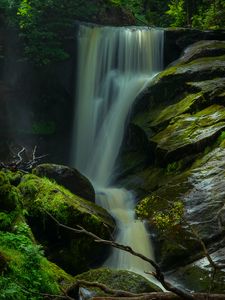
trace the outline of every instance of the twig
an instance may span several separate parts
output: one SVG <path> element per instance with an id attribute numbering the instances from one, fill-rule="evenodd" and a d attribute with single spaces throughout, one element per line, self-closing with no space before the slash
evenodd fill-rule
<path id="1" fill-rule="evenodd" d="M 17 155 L 19 159 L 19 160 L 15 162 L 16 167 L 17 166 L 21 163 L 23 159 L 21 155 L 22 155 L 22 154 L 25 150 L 24 146 L 17 154 Z"/>

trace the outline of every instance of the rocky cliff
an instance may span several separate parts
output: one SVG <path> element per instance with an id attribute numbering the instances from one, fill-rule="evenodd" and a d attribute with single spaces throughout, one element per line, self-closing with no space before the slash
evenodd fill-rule
<path id="1" fill-rule="evenodd" d="M 138 139 L 132 138 L 136 143 L 135 147 L 129 149 L 125 148 L 122 163 L 125 169 L 129 169 L 129 175 L 122 173 L 120 182 L 136 192 L 140 201 L 137 207 L 137 213 L 140 217 L 148 219 L 156 246 L 156 255 L 159 263 L 164 270 L 172 270 L 179 267 L 178 271 L 172 273 L 172 278 L 178 280 L 179 284 L 197 291 L 207 291 L 211 281 L 211 266 L 207 259 L 203 243 L 216 262 L 224 263 L 225 202 L 224 198 L 225 174 L 225 58 L 225 41 L 211 40 L 204 40 L 193 44 L 184 50 L 182 56 L 156 77 L 148 89 L 139 100 L 134 109 L 131 128 L 136 128 L 131 132 L 140 132 L 143 137 L 141 143 Z M 225 274 L 221 270 L 216 273 L 212 287 L 215 292 L 224 291 L 224 284 Z M 142 146 L 145 139 L 145 147 Z"/>

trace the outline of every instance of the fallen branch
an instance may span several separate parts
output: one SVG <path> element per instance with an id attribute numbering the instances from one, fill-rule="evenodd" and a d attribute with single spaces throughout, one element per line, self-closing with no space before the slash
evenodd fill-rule
<path id="1" fill-rule="evenodd" d="M 210 266 L 215 270 L 220 270 L 225 268 L 225 264 L 218 264 L 214 262 L 204 242 L 195 228 L 187 223 L 187 221 L 183 220 L 187 225 L 189 227 L 191 232 L 197 240 L 201 246 L 202 249 L 204 254 L 208 261 Z"/>
<path id="2" fill-rule="evenodd" d="M 45 213 L 49 215 L 60 227 L 67 229 L 76 233 L 82 233 L 87 235 L 93 238 L 95 242 L 100 243 L 106 244 L 119 249 L 130 253 L 135 256 L 140 258 L 148 263 L 155 268 L 155 272 L 152 272 L 152 274 L 162 285 L 166 290 L 170 291 L 179 296 L 183 299 L 193 300 L 194 299 L 193 295 L 186 291 L 184 291 L 174 286 L 165 280 L 164 275 L 161 271 L 159 266 L 151 259 L 135 251 L 129 246 L 122 245 L 113 241 L 103 239 L 93 233 L 88 231 L 81 226 L 77 225 L 77 229 L 68 226 L 60 223 L 56 218 L 49 213 L 49 212 L 45 211 Z"/>
<path id="3" fill-rule="evenodd" d="M 32 157 L 29 159 L 27 154 L 26 156 L 26 148 L 24 147 L 19 151 L 18 151 L 16 155 L 14 153 L 14 160 L 8 164 L 1 162 L 0 163 L 0 168 L 5 168 L 10 170 L 14 172 L 19 171 L 21 171 L 25 173 L 29 172 L 33 167 L 37 165 L 40 160 L 47 156 L 48 155 L 44 155 L 38 156 L 36 154 L 37 150 L 37 146 L 35 146 L 33 150 L 31 155 L 28 156 Z"/>
<path id="4" fill-rule="evenodd" d="M 71 291 L 82 286 L 85 287 L 93 287 L 101 289 L 101 290 L 107 294 L 111 295 L 115 297 L 136 297 L 144 294 L 136 294 L 129 292 L 121 290 L 118 290 L 112 289 L 101 283 L 95 282 L 91 282 L 84 280 L 76 280 L 67 290 L 67 294 L 70 294 Z"/>

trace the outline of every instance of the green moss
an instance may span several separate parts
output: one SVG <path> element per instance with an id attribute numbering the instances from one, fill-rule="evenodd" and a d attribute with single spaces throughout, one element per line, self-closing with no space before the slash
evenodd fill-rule
<path id="1" fill-rule="evenodd" d="M 13 224 L 18 216 L 18 211 L 6 212 L 4 212 L 0 211 L 0 230 L 5 231 L 10 231 L 12 227 Z"/>
<path id="2" fill-rule="evenodd" d="M 187 68 L 191 68 L 199 65 L 203 66 L 207 64 L 210 64 L 215 65 L 218 61 L 218 65 L 219 67 L 219 62 L 224 61 L 225 61 L 225 55 L 221 55 L 221 56 L 204 57 L 198 58 L 196 59 L 186 63 L 181 61 L 170 67 L 166 69 L 157 76 L 156 81 L 157 82 L 162 79 L 174 75 L 181 73 L 183 73 L 189 69 Z"/>
<path id="3" fill-rule="evenodd" d="M 15 187 L 9 184 L 3 184 L 0 189 L 0 209 L 1 209 L 5 211 L 15 210 L 19 202 L 19 200 L 21 196 L 19 190 Z"/>
<path id="4" fill-rule="evenodd" d="M 197 107 L 202 105 L 200 103 L 205 102 L 205 98 L 201 92 L 200 92 L 196 94 L 189 94 L 180 101 L 178 103 L 171 105 L 168 106 L 160 112 L 158 116 L 151 124 L 151 126 L 156 126 L 160 124 L 160 123 L 164 123 L 168 122 L 175 117 L 188 112 L 193 112 Z"/>
<path id="5" fill-rule="evenodd" d="M 6 173 L 9 180 L 10 184 L 16 186 L 20 183 L 21 179 L 24 174 L 20 171 L 12 172 L 9 171 Z"/>
<path id="6" fill-rule="evenodd" d="M 102 251 L 102 246 L 98 246 L 92 239 L 84 235 L 76 234 L 72 231 L 61 228 L 56 223 L 49 215 L 50 214 L 63 224 L 75 228 L 80 225 L 89 230 L 106 239 L 110 237 L 110 232 L 114 225 L 113 219 L 107 213 L 104 209 L 78 196 L 73 194 L 65 188 L 46 178 L 41 178 L 35 175 L 31 174 L 24 176 L 18 187 L 23 196 L 22 205 L 27 209 L 29 223 L 36 238 L 45 245 L 52 260 L 69 272 L 73 274 L 86 270 L 88 266 L 92 261 L 96 261 Z"/>
<path id="7" fill-rule="evenodd" d="M 33 243 L 28 236 L 29 234 L 29 227 L 24 225 L 18 226 L 16 231 L 13 233 L 5 232 L 0 232 L 0 253 L 7 258 L 7 268 L 2 272 L 2 276 L 0 278 L 0 287 L 2 299 L 28 300 L 32 299 L 34 300 L 43 299 L 43 296 L 40 295 L 41 293 L 60 294 L 59 281 L 58 283 L 59 278 L 69 280 L 70 276 L 65 276 L 63 271 L 54 272 L 58 269 L 55 267 L 44 258 L 42 250 L 40 246 Z"/>
<path id="8" fill-rule="evenodd" d="M 225 139 L 225 131 L 222 131 L 219 137 L 218 138 L 218 142 L 220 143 L 224 141 Z"/>
<path id="9" fill-rule="evenodd" d="M 108 287 L 117 290 L 121 290 L 128 291 L 134 293 L 140 293 L 149 292 L 160 291 L 160 288 L 155 285 L 156 284 L 150 282 L 146 279 L 140 275 L 128 271 L 122 270 L 114 270 L 106 268 L 102 268 L 98 269 L 94 269 L 79 275 L 75 277 L 75 280 L 85 280 L 91 282 L 95 281 L 96 282 L 104 284 Z M 101 290 L 97 289 L 92 289 L 99 295 L 106 295 Z"/>
<path id="10" fill-rule="evenodd" d="M 7 176 L 6 172 L 0 171 L 0 186 L 1 186 L 5 184 L 9 184 L 9 180 Z"/>
<path id="11" fill-rule="evenodd" d="M 192 159 L 190 158 L 192 157 L 186 157 L 186 158 L 181 160 L 172 162 L 168 164 L 167 165 L 165 168 L 166 174 L 169 174 L 178 173 L 185 169 Z"/>
<path id="12" fill-rule="evenodd" d="M 41 211 L 47 211 L 51 213 L 61 222 L 66 223 L 70 220 L 76 216 L 78 221 L 80 217 L 84 215 L 89 216 L 89 222 L 93 225 L 97 223 L 99 224 L 99 218 L 93 213 L 98 212 L 101 217 L 105 214 L 105 210 L 86 200 L 78 196 L 73 194 L 68 190 L 52 181 L 47 178 L 40 178 L 37 176 L 30 174 L 24 176 L 22 181 L 18 187 L 24 197 L 23 202 L 24 206 L 29 210 L 31 214 L 34 214 Z"/>
<path id="13" fill-rule="evenodd" d="M 191 66 L 197 64 L 202 64 L 209 63 L 217 61 L 225 61 L 225 55 L 220 55 L 222 56 L 206 57 L 202 57 L 194 60 L 186 64 L 185 66 Z"/>
<path id="14" fill-rule="evenodd" d="M 184 212 L 184 204 L 180 201 L 169 201 L 165 198 L 161 198 L 153 194 L 146 197 L 137 205 L 136 210 L 137 215 L 142 218 L 147 219 L 150 223 L 156 227 L 161 234 L 167 234 L 172 232 L 176 229 L 179 229 L 180 225 Z"/>
<path id="15" fill-rule="evenodd" d="M 188 114 L 179 116 L 179 117 L 173 119 L 169 126 L 151 138 L 151 141 L 155 143 L 157 148 L 156 150 L 159 157 L 165 159 L 169 162 L 172 160 L 176 160 L 181 158 L 185 154 L 193 152 L 199 152 L 203 150 L 208 144 L 214 142 L 219 134 L 225 127 L 225 110 L 223 106 L 217 105 L 215 104 L 200 111 L 193 115 Z"/>

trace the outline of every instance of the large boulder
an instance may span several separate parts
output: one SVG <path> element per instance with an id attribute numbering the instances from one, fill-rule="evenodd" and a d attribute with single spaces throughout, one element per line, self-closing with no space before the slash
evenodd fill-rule
<path id="1" fill-rule="evenodd" d="M 28 220 L 34 234 L 38 241 L 45 245 L 48 258 L 55 262 L 69 272 L 75 274 L 85 271 L 91 265 L 97 262 L 104 257 L 105 251 L 104 247 L 94 242 L 93 239 L 83 234 L 79 234 L 64 227 L 60 227 L 53 218 L 57 219 L 61 223 L 74 229 L 79 225 L 105 239 L 109 239 L 114 229 L 114 222 L 112 218 L 103 208 L 99 207 L 93 203 L 78 196 L 73 194 L 69 191 L 46 178 L 41 178 L 35 175 L 25 175 L 18 187 L 23 197 L 23 206 L 28 212 Z"/>
<path id="2" fill-rule="evenodd" d="M 67 166 L 55 164 L 49 164 L 45 163 L 47 164 L 42 164 L 37 166 L 32 172 L 36 175 L 40 177 L 46 177 L 52 179 L 54 179 L 58 184 L 63 186 L 67 189 L 71 191 L 73 193 L 83 198 L 94 202 L 95 198 L 95 192 L 93 187 L 89 180 L 76 169 L 75 168 L 71 168 Z"/>

